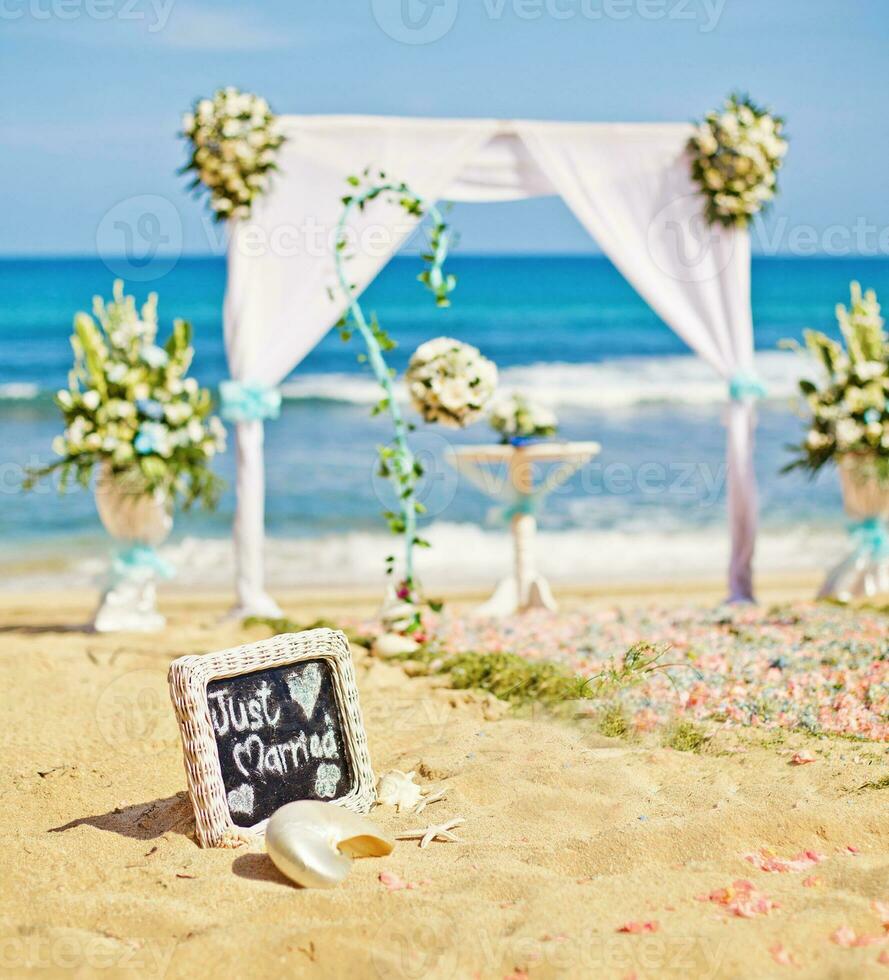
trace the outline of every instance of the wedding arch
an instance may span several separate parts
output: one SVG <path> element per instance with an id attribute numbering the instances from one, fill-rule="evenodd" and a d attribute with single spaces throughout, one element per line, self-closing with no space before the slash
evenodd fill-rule
<path id="1" fill-rule="evenodd" d="M 358 116 L 280 116 L 277 120 L 284 137 L 270 191 L 255 203 L 249 219 L 232 219 L 227 256 L 228 273 L 224 313 L 225 344 L 231 380 L 223 384 L 223 401 L 236 429 L 237 505 L 234 529 L 238 609 L 244 615 L 280 615 L 279 609 L 264 587 L 264 505 L 263 423 L 275 415 L 281 398 L 275 389 L 344 314 L 342 297 L 334 291 L 336 229 L 349 176 L 372 168 L 404 181 L 427 201 L 490 202 L 558 194 L 635 290 L 676 334 L 726 381 L 727 389 L 727 491 L 731 546 L 727 593 L 733 601 L 752 600 L 752 564 L 758 518 L 753 460 L 754 399 L 760 390 L 753 373 L 753 334 L 750 295 L 750 244 L 746 229 L 707 221 L 706 200 L 693 181 L 686 147 L 694 129 L 690 124 L 637 124 L 432 119 Z M 393 256 L 420 220 L 381 196 L 369 210 L 354 210 L 347 221 L 353 256 L 349 270 L 358 296 Z"/>

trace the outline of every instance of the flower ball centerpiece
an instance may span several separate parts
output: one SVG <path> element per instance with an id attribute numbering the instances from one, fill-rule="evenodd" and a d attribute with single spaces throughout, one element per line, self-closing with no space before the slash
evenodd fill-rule
<path id="1" fill-rule="evenodd" d="M 496 388 L 498 377 L 496 365 L 473 346 L 447 337 L 441 337 L 428 341 L 417 348 L 410 360 L 406 374 L 406 381 L 412 404 L 425 421 L 440 423 L 451 428 L 462 428 L 478 420 L 482 415 Z"/>
<path id="2" fill-rule="evenodd" d="M 94 317 L 82 312 L 76 314 L 71 342 L 75 358 L 68 385 L 55 396 L 67 427 L 52 443 L 58 460 L 29 474 L 24 486 L 33 487 L 40 478 L 58 471 L 60 489 L 65 489 L 73 478 L 86 488 L 95 469 L 99 469 L 95 489 L 98 513 L 107 530 L 120 544 L 112 565 L 111 580 L 94 623 L 99 631 L 122 629 L 152 630 L 164 626 L 155 606 L 155 577 L 172 573 L 165 561 L 153 550 L 171 531 L 173 504 L 215 506 L 222 482 L 210 469 L 210 461 L 225 445 L 225 429 L 213 414 L 211 394 L 187 375 L 193 356 L 190 325 L 178 319 L 163 347 L 157 343 L 157 297 L 153 293 L 139 311 L 132 296 L 124 296 L 122 281 L 114 282 L 112 302 L 94 299 Z"/>
<path id="3" fill-rule="evenodd" d="M 759 107 L 746 96 L 731 95 L 722 110 L 710 112 L 696 129 L 688 144 L 692 167 L 692 177 L 707 198 L 706 211 L 709 221 L 727 226 L 746 226 L 753 216 L 763 210 L 774 197 L 777 189 L 777 173 L 781 166 L 788 147 L 782 119 Z"/>
<path id="4" fill-rule="evenodd" d="M 889 591 L 889 403 L 889 341 L 874 290 L 863 292 L 857 282 L 852 282 L 850 307 L 838 304 L 836 312 L 844 344 L 834 340 L 823 333 L 810 330 L 805 333 L 806 347 L 822 370 L 819 380 L 802 379 L 799 386 L 808 414 L 808 431 L 802 444 L 793 447 L 798 456 L 785 469 L 801 468 L 815 473 L 831 462 L 838 464 L 850 531 L 855 545 L 853 553 L 830 574 L 821 593 L 843 599 L 858 595 Z"/>
<path id="5" fill-rule="evenodd" d="M 518 446 L 554 436 L 558 429 L 558 421 L 554 412 L 519 393 L 497 398 L 491 408 L 488 418 L 489 424 L 501 436 L 501 442 Z"/>

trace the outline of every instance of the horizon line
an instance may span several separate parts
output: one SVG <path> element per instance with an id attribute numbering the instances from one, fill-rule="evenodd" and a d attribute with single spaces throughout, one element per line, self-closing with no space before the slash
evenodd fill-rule
<path id="1" fill-rule="evenodd" d="M 599 251 L 544 251 L 538 252 L 500 251 L 452 252 L 449 259 L 501 259 L 505 258 L 524 259 L 570 259 L 582 258 L 610 260 L 606 253 Z M 127 261 L 130 257 L 118 254 L 102 256 L 82 252 L 8 253 L 0 251 L 0 262 L 60 261 L 93 262 L 101 263 Z M 809 261 L 864 261 L 889 259 L 889 253 L 861 253 L 845 255 L 833 255 L 822 253 L 811 255 L 798 255 L 791 252 L 751 252 L 752 259 L 775 259 Z M 225 261 L 226 253 L 182 253 L 173 261 Z M 417 259 L 420 253 L 408 252 L 397 252 L 391 259 Z M 172 257 L 168 254 L 159 253 L 150 261 L 169 262 Z"/>

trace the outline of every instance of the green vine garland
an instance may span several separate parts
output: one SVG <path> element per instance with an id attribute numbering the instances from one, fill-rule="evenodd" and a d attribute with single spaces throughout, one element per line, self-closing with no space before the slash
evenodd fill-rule
<path id="1" fill-rule="evenodd" d="M 374 313 L 367 317 L 355 295 L 356 287 L 347 277 L 345 264 L 349 257 L 346 230 L 349 216 L 356 210 L 364 211 L 366 206 L 382 195 L 401 206 L 407 215 L 418 218 L 428 215 L 432 221 L 429 249 L 421 256 L 426 266 L 418 278 L 433 294 L 438 307 L 450 306 L 449 295 L 456 285 L 456 276 L 443 274 L 443 266 L 449 246 L 449 229 L 438 208 L 425 202 L 406 183 L 390 181 L 382 170 L 372 178 L 368 168 L 360 177 L 350 176 L 347 181 L 353 191 L 342 198 L 343 211 L 337 225 L 335 243 L 335 263 L 339 287 L 348 309 L 337 325 L 342 339 L 349 342 L 356 329 L 365 341 L 367 353 L 359 358 L 368 362 L 384 394 L 372 410 L 372 414 L 389 413 L 393 423 L 394 437 L 391 444 L 378 447 L 379 474 L 391 481 L 398 501 L 398 511 L 384 511 L 390 531 L 404 536 L 404 577 L 399 588 L 399 598 L 408 601 L 416 601 L 413 548 L 430 546 L 417 532 L 417 517 L 425 511 L 423 505 L 416 497 L 416 486 L 424 471 L 410 448 L 407 436 L 415 427 L 405 420 L 394 394 L 393 381 L 394 372 L 386 363 L 383 353 L 396 348 L 396 343 L 382 327 Z M 394 554 L 386 558 L 387 574 L 394 573 L 396 560 Z"/>

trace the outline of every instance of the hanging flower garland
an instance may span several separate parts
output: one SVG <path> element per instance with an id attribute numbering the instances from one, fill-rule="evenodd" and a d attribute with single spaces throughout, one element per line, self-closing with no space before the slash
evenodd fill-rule
<path id="1" fill-rule="evenodd" d="M 745 227 L 751 218 L 765 208 L 774 197 L 777 189 L 777 172 L 782 165 L 789 144 L 783 134 L 784 124 L 783 119 L 754 104 L 747 96 L 734 94 L 726 100 L 723 112 L 711 111 L 698 127 L 688 144 L 692 162 L 692 177 L 707 198 L 706 214 L 709 221 L 727 226 Z"/>
<path id="2" fill-rule="evenodd" d="M 179 172 L 195 174 L 189 189 L 202 193 L 201 187 L 209 193 L 210 205 L 217 220 L 249 217 L 253 203 L 268 190 L 270 173 L 276 170 L 277 152 L 285 140 L 279 131 L 276 116 L 272 113 L 266 99 L 228 87 L 216 92 L 212 99 L 203 98 L 196 101 L 192 111 L 184 115 L 182 121 L 182 136 L 191 142 L 191 159 Z"/>
<path id="3" fill-rule="evenodd" d="M 396 593 L 398 598 L 416 610 L 399 631 L 410 634 L 420 629 L 419 596 L 414 574 L 413 549 L 430 545 L 418 535 L 417 519 L 424 509 L 416 494 L 417 483 L 425 471 L 409 447 L 407 435 L 414 427 L 405 421 L 393 389 L 393 372 L 385 362 L 384 353 L 397 345 L 380 325 L 375 315 L 366 317 L 355 295 L 355 287 L 346 276 L 347 244 L 347 221 L 354 210 L 361 210 L 381 195 L 398 202 L 409 216 L 420 218 L 427 214 L 432 222 L 429 251 L 422 256 L 427 265 L 418 278 L 433 294 L 438 307 L 450 306 L 449 294 L 456 286 L 456 277 L 442 273 L 449 243 L 449 231 L 441 213 L 434 205 L 427 204 L 405 184 L 389 180 L 384 172 L 379 172 L 372 178 L 368 170 L 360 177 L 347 178 L 352 191 L 342 199 L 344 207 L 336 232 L 336 271 L 340 290 L 348 309 L 338 325 L 342 339 L 349 340 L 357 329 L 367 346 L 367 360 L 384 394 L 372 413 L 389 412 L 395 433 L 392 442 L 379 448 L 379 474 L 390 479 L 398 502 L 398 510 L 385 512 L 390 531 L 404 537 L 404 572 Z M 389 556 L 386 562 L 388 575 L 394 572 L 396 556 Z M 496 378 L 496 368 L 487 362 Z M 464 346 L 448 340 L 449 345 Z"/>

